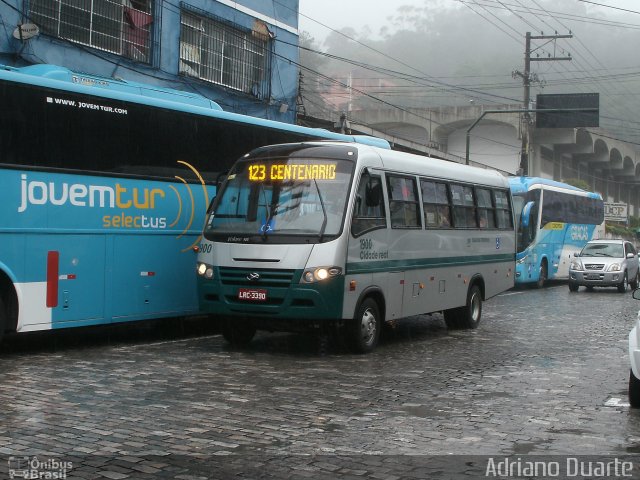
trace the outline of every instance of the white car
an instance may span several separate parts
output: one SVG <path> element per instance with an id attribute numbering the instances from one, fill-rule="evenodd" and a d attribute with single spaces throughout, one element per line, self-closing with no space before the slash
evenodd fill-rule
<path id="1" fill-rule="evenodd" d="M 630 373 L 628 391 L 628 395 L 631 408 L 640 408 L 640 310 L 639 312 L 635 324 L 629 335 L 629 347 Z M 633 291 L 633 298 L 640 300 L 640 288 Z"/>

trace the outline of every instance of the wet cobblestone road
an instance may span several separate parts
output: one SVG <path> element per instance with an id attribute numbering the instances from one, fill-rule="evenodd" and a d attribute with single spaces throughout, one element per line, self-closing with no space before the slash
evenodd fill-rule
<path id="1" fill-rule="evenodd" d="M 553 285 L 542 290 L 512 290 L 485 303 L 482 324 L 477 331 L 447 331 L 441 315 L 418 317 L 401 323 L 371 355 L 353 355 L 339 343 L 331 342 L 326 356 L 317 355 L 312 337 L 289 334 L 259 334 L 248 348 L 234 351 L 218 335 L 158 334 L 135 326 L 120 328 L 117 340 L 101 341 L 104 330 L 8 337 L 0 352 L 0 479 L 13 466 L 34 457 L 73 462 L 67 478 L 336 478 L 426 478 L 444 457 L 432 457 L 428 468 L 420 459 L 427 455 L 640 455 L 640 412 L 629 410 L 626 393 L 628 377 L 627 336 L 635 319 L 640 303 L 614 289 L 570 294 L 566 285 Z"/>

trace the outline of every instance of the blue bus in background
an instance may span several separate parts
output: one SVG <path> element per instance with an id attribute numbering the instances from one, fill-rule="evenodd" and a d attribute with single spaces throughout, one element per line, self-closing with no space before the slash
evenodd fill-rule
<path id="1" fill-rule="evenodd" d="M 388 148 L 388 142 L 370 137 L 353 137 L 225 112 L 217 104 L 197 94 L 73 72 L 54 65 L 37 65 L 20 68 L 0 66 L 0 252 L 0 339 L 5 331 L 21 332 L 195 314 L 198 310 L 194 248 L 199 246 L 206 210 L 221 177 L 240 156 L 257 147 L 270 144 L 324 139 L 362 142 Z"/>
<path id="2" fill-rule="evenodd" d="M 533 177 L 510 177 L 509 182 L 513 200 L 513 205 L 517 228 L 516 267 L 515 284 L 530 284 L 541 288 L 547 279 L 567 279 L 571 255 L 582 248 L 586 243 L 597 235 L 598 229 L 604 222 L 604 205 L 600 194 L 585 191 L 570 185 L 548 179 Z"/>

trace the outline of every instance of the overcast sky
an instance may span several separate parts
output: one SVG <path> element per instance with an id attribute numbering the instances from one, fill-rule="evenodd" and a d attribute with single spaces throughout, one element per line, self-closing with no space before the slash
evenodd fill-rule
<path id="1" fill-rule="evenodd" d="M 400 6 L 409 5 L 421 7 L 426 3 L 454 7 L 460 6 L 461 3 L 455 0 L 310 0 L 300 0 L 300 13 L 299 26 L 300 30 L 309 32 L 315 39 L 321 42 L 331 31 L 318 23 L 320 23 L 337 30 L 346 27 L 352 27 L 359 33 L 368 25 L 374 37 L 388 22 L 388 17 L 394 15 Z M 562 11 L 563 7 L 571 7 L 579 3 L 586 5 L 588 9 L 608 15 L 626 15 L 625 21 L 632 22 L 640 22 L 640 15 L 613 9 L 600 7 L 592 3 L 597 3 L 640 12 L 640 0 L 595 0 L 591 3 L 574 0 L 557 0 L 556 9 Z"/>

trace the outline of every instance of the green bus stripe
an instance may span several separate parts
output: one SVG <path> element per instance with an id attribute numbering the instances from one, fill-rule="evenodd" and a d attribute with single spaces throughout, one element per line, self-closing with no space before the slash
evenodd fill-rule
<path id="1" fill-rule="evenodd" d="M 396 260 L 374 261 L 351 262 L 346 264 L 346 274 L 382 272 L 387 271 L 410 270 L 429 268 L 439 268 L 456 266 L 484 264 L 502 262 L 511 262 L 515 261 L 515 254 L 493 254 L 491 255 L 484 255 L 461 257 L 462 256 L 451 257 L 429 258 Z"/>

